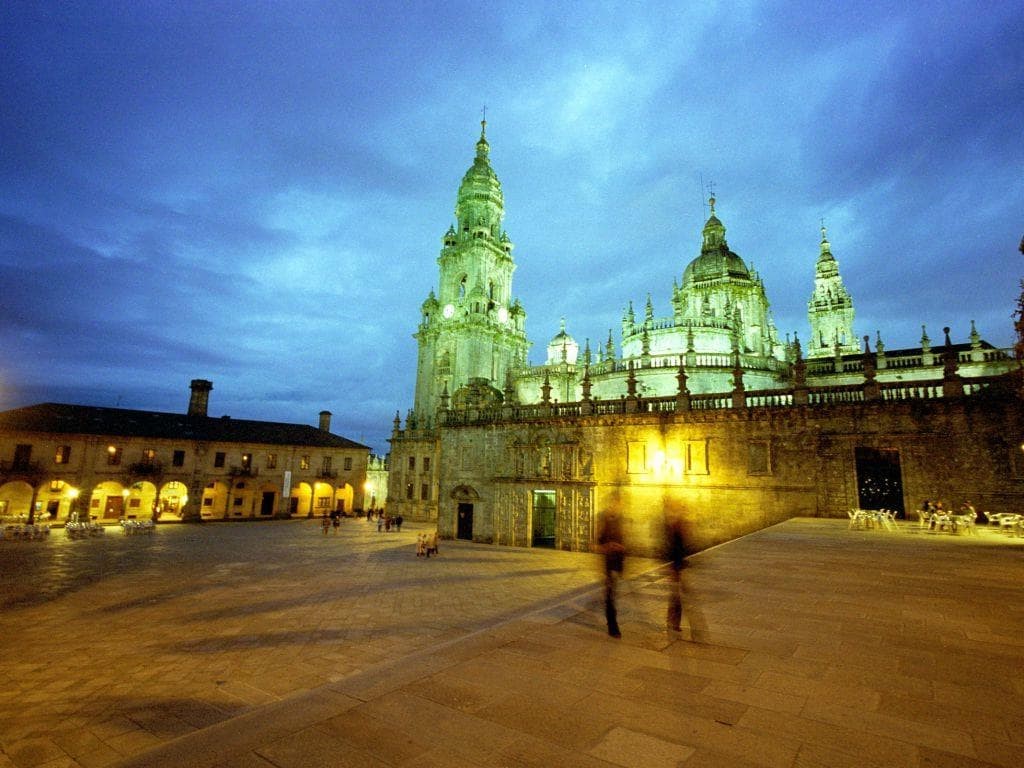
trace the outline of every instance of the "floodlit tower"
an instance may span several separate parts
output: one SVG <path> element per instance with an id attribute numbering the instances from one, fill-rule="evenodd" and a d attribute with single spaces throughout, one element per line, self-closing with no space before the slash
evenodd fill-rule
<path id="1" fill-rule="evenodd" d="M 504 204 L 500 183 L 489 161 L 489 147 L 484 119 L 473 163 L 465 174 L 459 187 L 455 209 L 456 223 L 444 233 L 439 259 L 439 281 L 437 295 L 432 291 L 422 306 L 421 322 L 414 337 L 419 342 L 414 414 L 420 425 L 432 422 L 444 392 L 453 396 L 472 380 L 483 380 L 500 393 L 508 373 L 526 354 L 529 345 L 525 333 L 526 312 L 511 293 L 512 274 L 515 268 L 512 255 L 513 243 L 502 227 Z"/>
<path id="2" fill-rule="evenodd" d="M 826 228 L 821 226 L 820 254 L 816 264 L 814 289 L 808 304 L 808 315 L 811 331 L 811 336 L 807 346 L 807 358 L 826 357 L 835 354 L 856 354 L 861 350 L 853 331 L 854 310 L 853 300 L 843 283 L 836 260 L 832 254 L 826 235 Z"/>

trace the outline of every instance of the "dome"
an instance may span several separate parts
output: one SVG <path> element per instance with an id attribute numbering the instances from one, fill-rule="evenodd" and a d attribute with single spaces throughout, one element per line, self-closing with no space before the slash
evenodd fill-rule
<path id="1" fill-rule="evenodd" d="M 575 364 L 578 358 L 579 346 L 572 336 L 565 331 L 565 320 L 562 319 L 559 333 L 554 336 L 548 344 L 546 365 L 555 365 L 563 363 Z"/>
<path id="2" fill-rule="evenodd" d="M 741 257 L 729 249 L 725 236 L 725 227 L 715 214 L 715 197 L 709 199 L 711 214 L 703 228 L 701 254 L 687 265 L 683 277 L 683 287 L 688 286 L 695 282 L 729 279 L 751 280 L 751 276 L 747 267 Z"/>

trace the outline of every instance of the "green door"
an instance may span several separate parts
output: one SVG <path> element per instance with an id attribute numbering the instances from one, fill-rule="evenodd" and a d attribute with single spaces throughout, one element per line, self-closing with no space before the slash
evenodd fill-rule
<path id="1" fill-rule="evenodd" d="M 533 546 L 554 548 L 556 544 L 556 503 L 554 491 L 533 491 L 532 540 Z"/>

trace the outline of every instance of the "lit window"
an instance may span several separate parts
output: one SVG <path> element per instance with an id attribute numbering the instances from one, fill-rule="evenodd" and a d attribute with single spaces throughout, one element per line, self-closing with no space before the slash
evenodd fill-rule
<path id="1" fill-rule="evenodd" d="M 241 457 L 241 467 L 246 470 L 251 469 L 252 462 L 252 458 L 251 454 L 247 453 L 243 453 Z"/>
<path id="2" fill-rule="evenodd" d="M 107 465 L 114 466 L 120 465 L 121 461 L 121 451 L 119 447 L 110 444 L 107 449 Z"/>
<path id="3" fill-rule="evenodd" d="M 277 466 L 277 457 L 276 453 L 268 453 L 266 459 L 266 465 L 267 469 L 275 469 Z"/>
<path id="4" fill-rule="evenodd" d="M 55 458 L 54 460 L 56 464 L 69 464 L 71 448 L 70 446 L 65 445 L 63 446 L 58 446 L 55 453 Z"/>
<path id="5" fill-rule="evenodd" d="M 144 449 L 142 452 L 142 463 L 146 465 L 151 465 L 155 462 L 156 453 L 154 449 Z"/>
<path id="6" fill-rule="evenodd" d="M 310 467 L 310 455 L 304 455 L 300 457 L 300 469 L 304 470 L 308 470 Z"/>

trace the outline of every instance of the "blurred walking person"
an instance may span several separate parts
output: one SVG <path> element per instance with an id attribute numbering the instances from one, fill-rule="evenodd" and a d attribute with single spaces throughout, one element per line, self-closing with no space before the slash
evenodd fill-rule
<path id="1" fill-rule="evenodd" d="M 677 501 L 667 500 L 664 505 L 665 523 L 665 556 L 669 563 L 670 588 L 667 615 L 668 629 L 675 632 L 682 632 L 682 619 L 685 613 L 692 642 L 707 642 L 707 627 L 702 613 L 692 598 L 684 572 L 688 565 L 686 558 L 689 540 L 686 521 L 684 519 L 682 506 Z"/>
<path id="2" fill-rule="evenodd" d="M 608 633 L 612 638 L 620 638 L 621 634 L 617 619 L 617 612 L 615 603 L 617 583 L 623 572 L 625 549 L 621 514 L 618 508 L 618 500 L 616 495 L 612 504 L 601 518 L 596 549 L 604 555 L 605 587 L 605 610 Z"/>

